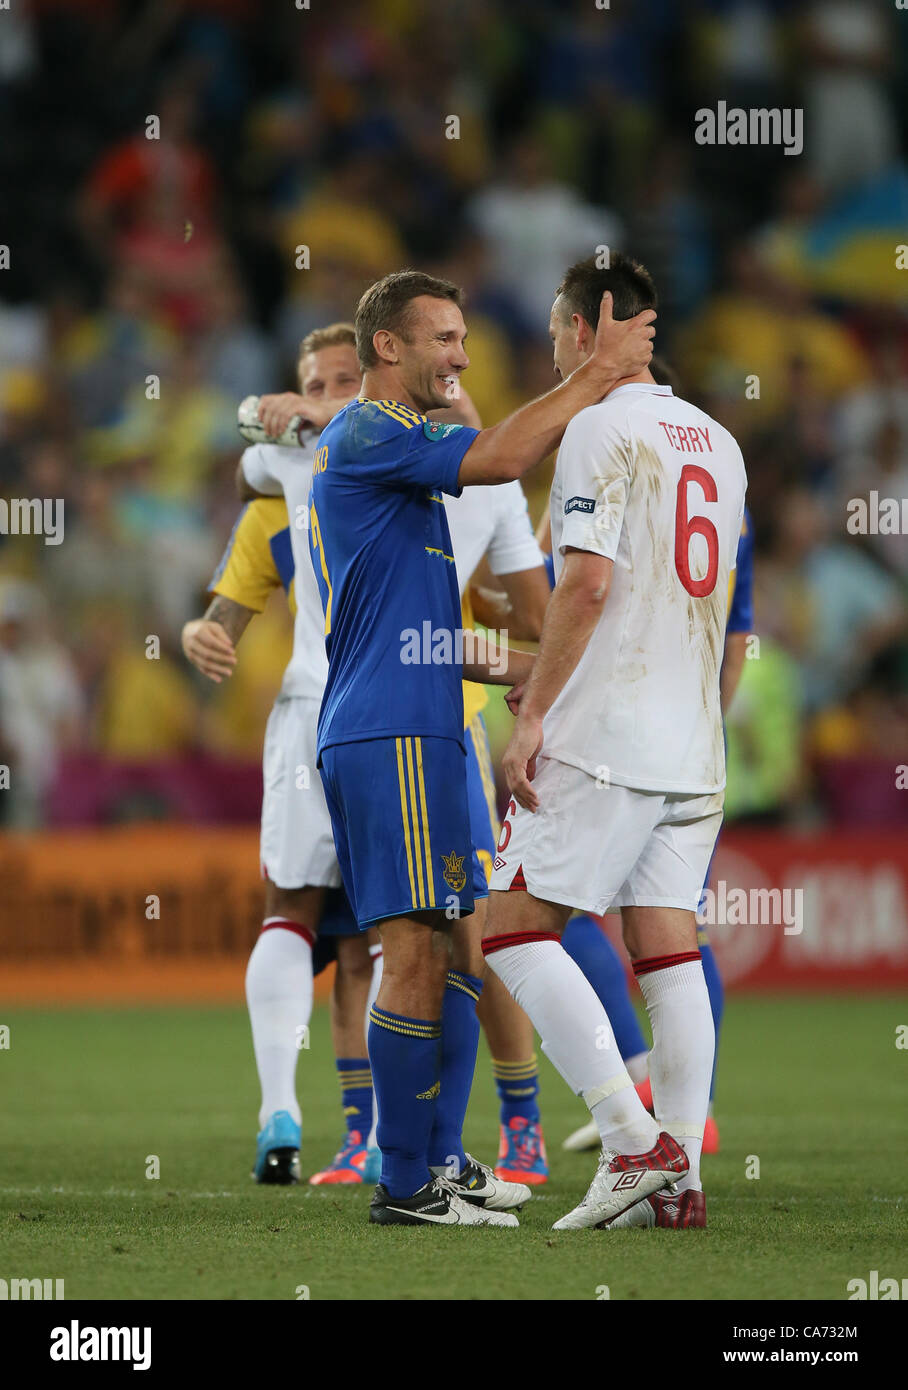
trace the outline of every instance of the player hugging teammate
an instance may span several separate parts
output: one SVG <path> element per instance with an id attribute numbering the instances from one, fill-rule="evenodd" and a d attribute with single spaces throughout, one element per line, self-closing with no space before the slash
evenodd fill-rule
<path id="1" fill-rule="evenodd" d="M 656 290 L 643 267 L 615 254 L 607 271 L 585 262 L 567 271 L 549 321 L 560 385 L 491 429 L 432 423 L 427 413 L 448 408 L 468 359 L 460 292 L 448 282 L 408 271 L 385 277 L 362 296 L 354 324 L 362 386 L 350 404 L 310 402 L 305 417 L 319 431 L 305 512 L 311 563 L 323 610 L 327 681 L 318 719 L 317 758 L 343 882 L 360 933 L 379 928 L 385 972 L 370 1018 L 368 1048 L 378 1110 L 381 1171 L 369 1219 L 380 1224 L 517 1224 L 507 1209 L 528 1199 L 528 1187 L 503 1181 L 464 1152 L 460 1135 L 475 1064 L 483 958 L 532 1020 L 555 1067 L 590 1109 L 604 1146 L 589 1193 L 557 1227 L 706 1224 L 698 1165 L 715 1050 L 712 1020 L 697 945 L 695 911 L 721 818 L 724 760 L 719 694 L 726 596 L 741 525 L 746 479 L 739 449 L 727 431 L 650 375 Z M 405 631 L 455 633 L 461 624 L 460 597 L 443 496 L 514 481 L 560 444 L 550 507 L 557 583 L 545 617 L 538 656 L 496 650 L 485 662 L 404 663 L 400 645 Z M 474 915 L 461 679 L 509 684 L 517 721 L 504 763 L 511 799 L 499 842 L 484 930 Z M 655 1044 L 649 1061 L 655 1118 L 644 1109 L 619 1055 L 607 1013 L 559 938 L 573 908 L 600 913 L 612 904 L 621 907 L 625 940 L 649 1012 Z"/>

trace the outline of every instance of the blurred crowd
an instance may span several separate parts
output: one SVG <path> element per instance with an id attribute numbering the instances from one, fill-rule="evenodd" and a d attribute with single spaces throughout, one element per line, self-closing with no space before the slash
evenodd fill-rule
<path id="1" fill-rule="evenodd" d="M 63 541 L 0 525 L 0 765 L 11 768 L 0 824 L 46 823 L 53 780 L 68 757 L 149 761 L 204 753 L 254 761 L 291 638 L 280 598 L 248 629 L 236 675 L 223 689 L 206 686 L 179 654 L 180 626 L 204 610 L 204 592 L 235 518 L 236 403 L 246 394 L 291 388 L 298 341 L 310 328 L 350 316 L 362 289 L 389 270 L 413 264 L 464 285 L 472 364 L 464 381 L 488 424 L 553 383 L 547 321 L 554 289 L 567 263 L 606 245 L 645 261 L 661 290 L 658 346 L 689 396 L 734 431 L 746 455 L 756 539 L 756 636 L 729 723 L 729 817 L 759 822 L 847 820 L 849 797 L 821 775 L 830 759 L 855 768 L 908 763 L 908 534 L 852 534 L 847 525 L 854 498 L 908 498 L 908 246 L 908 81 L 908 15 L 879 0 L 611 0 L 338 0 L 272 4 L 246 0 L 36 0 L 2 14 L 0 189 L 6 262 L 0 273 L 0 523 L 5 499 L 63 499 Z M 697 144 L 696 111 L 724 100 L 738 108 L 804 108 L 804 153 L 769 145 Z M 534 515 L 544 506 L 551 462 L 527 481 Z"/>

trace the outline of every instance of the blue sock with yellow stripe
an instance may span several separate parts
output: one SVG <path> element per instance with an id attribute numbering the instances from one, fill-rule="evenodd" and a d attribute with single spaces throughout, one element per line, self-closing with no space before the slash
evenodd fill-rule
<path id="1" fill-rule="evenodd" d="M 373 1098 L 372 1075 L 368 1058 L 338 1058 L 336 1064 L 341 1087 L 343 1112 L 348 1133 L 355 1131 L 359 1132 L 364 1145 L 372 1127 Z"/>
<path id="2" fill-rule="evenodd" d="M 429 1166 L 435 1171 L 457 1176 L 462 1172 L 466 1162 L 463 1145 L 462 1130 L 474 1075 L 480 1030 L 476 1007 L 482 988 L 482 980 L 461 972 L 450 969 L 447 976 L 442 1015 L 442 1042 L 441 1087 L 428 1149 Z"/>
<path id="3" fill-rule="evenodd" d="M 412 1197 L 429 1179 L 428 1148 L 440 1086 L 441 1056 L 441 1022 L 414 1019 L 394 1014 L 373 1005 L 370 1014 L 368 1047 L 379 1119 L 377 1137 L 382 1154 L 381 1183 L 393 1198 Z"/>
<path id="4" fill-rule="evenodd" d="M 493 1059 L 492 1064 L 493 1075 L 500 1102 L 500 1123 L 507 1127 L 513 1118 L 522 1118 L 537 1125 L 540 1120 L 540 1112 L 537 1098 L 539 1090 L 538 1062 L 534 1053 L 529 1059 L 521 1062 L 503 1062 Z"/>

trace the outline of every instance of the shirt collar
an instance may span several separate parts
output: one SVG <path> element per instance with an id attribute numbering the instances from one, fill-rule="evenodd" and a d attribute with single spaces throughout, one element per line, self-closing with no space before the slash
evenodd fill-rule
<path id="1" fill-rule="evenodd" d="M 637 392 L 665 396 L 673 396 L 672 386 L 646 383 L 627 383 L 614 388 L 602 399 L 610 400 L 615 396 L 622 393 Z"/>

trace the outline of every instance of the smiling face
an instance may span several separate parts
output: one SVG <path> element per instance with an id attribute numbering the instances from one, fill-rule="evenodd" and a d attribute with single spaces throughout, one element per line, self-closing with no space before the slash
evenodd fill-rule
<path id="1" fill-rule="evenodd" d="M 358 394 L 362 377 L 357 358 L 355 346 L 351 343 L 327 346 L 304 354 L 299 361 L 299 379 L 300 393 L 304 396 L 319 399 L 335 406 L 338 411 Z"/>
<path id="2" fill-rule="evenodd" d="M 421 295 L 412 299 L 403 332 L 383 330 L 375 335 L 375 346 L 383 366 L 392 367 L 403 391 L 421 412 L 446 408 L 457 398 L 459 376 L 470 363 L 464 347 L 467 331 L 460 308 L 451 300 Z"/>
<path id="3" fill-rule="evenodd" d="M 571 311 L 563 295 L 559 295 L 553 304 L 550 316 L 549 334 L 553 347 L 554 370 L 561 380 L 566 380 L 589 354 L 594 336 L 582 316 Z"/>

